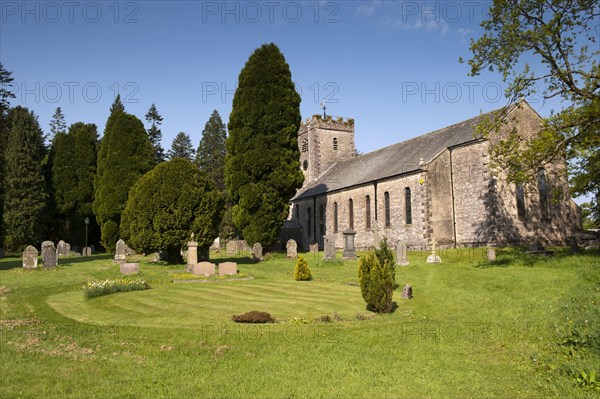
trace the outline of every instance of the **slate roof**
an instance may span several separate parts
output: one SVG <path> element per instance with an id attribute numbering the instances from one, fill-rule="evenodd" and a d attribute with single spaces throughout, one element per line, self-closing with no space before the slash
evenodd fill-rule
<path id="1" fill-rule="evenodd" d="M 430 163 L 443 149 L 479 140 L 474 136 L 475 132 L 474 127 L 483 115 L 481 115 L 462 122 L 362 155 L 342 162 L 337 163 L 316 180 L 300 190 L 292 200 L 296 200 L 315 196 L 351 187 L 365 184 L 404 174 L 413 173 L 422 169 L 419 165 L 421 157 L 424 163 Z M 497 110 L 484 115 L 488 115 L 499 111 Z"/>

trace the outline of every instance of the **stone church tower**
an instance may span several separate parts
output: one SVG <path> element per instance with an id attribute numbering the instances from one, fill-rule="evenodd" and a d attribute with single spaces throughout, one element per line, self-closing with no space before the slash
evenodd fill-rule
<path id="1" fill-rule="evenodd" d="M 305 177 L 303 187 L 313 182 L 334 165 L 339 162 L 347 160 L 356 156 L 354 137 L 354 119 L 335 118 L 330 116 L 324 118 L 319 115 L 315 115 L 300 126 L 298 134 L 298 144 L 301 154 L 300 160 L 303 173 Z"/>

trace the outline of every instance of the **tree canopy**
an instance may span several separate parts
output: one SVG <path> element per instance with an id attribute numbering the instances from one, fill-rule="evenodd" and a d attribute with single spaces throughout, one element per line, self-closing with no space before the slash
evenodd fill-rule
<path id="1" fill-rule="evenodd" d="M 175 159 L 162 163 L 146 174 L 132 187 L 123 216 L 121 227 L 121 233 L 131 247 L 145 253 L 163 251 L 167 251 L 172 261 L 180 261 L 180 250 L 190 238 L 193 232 L 200 249 L 206 251 L 218 235 L 218 229 L 221 218 L 223 202 L 221 196 L 207 176 L 188 160 L 181 158 Z"/>
<path id="2" fill-rule="evenodd" d="M 172 142 L 171 148 L 168 153 L 169 159 L 182 158 L 191 161 L 194 159 L 194 151 L 191 140 L 189 135 L 184 132 L 179 132 Z"/>
<path id="3" fill-rule="evenodd" d="M 301 100 L 295 89 L 289 67 L 283 55 L 275 44 L 266 44 L 254 51 L 240 73 L 228 125 L 227 152 L 225 174 L 228 190 L 234 205 L 232 212 L 234 223 L 243 233 L 245 239 L 251 244 L 259 242 L 266 247 L 275 245 L 278 239 L 279 231 L 288 213 L 290 199 L 303 182 L 303 175 L 300 170 L 297 134 L 301 121 L 299 105 Z"/>
<path id="4" fill-rule="evenodd" d="M 220 114 L 215 109 L 206 123 L 202 133 L 202 137 L 199 144 L 196 154 L 195 162 L 201 171 L 205 172 L 219 190 L 222 191 L 226 190 L 224 172 L 226 149 L 226 127 L 222 120 Z"/>
<path id="5" fill-rule="evenodd" d="M 162 124 L 163 119 L 161 115 L 159 114 L 155 104 L 152 104 L 148 112 L 146 113 L 145 118 L 147 122 L 151 123 L 150 127 L 147 131 L 150 142 L 153 148 L 154 154 L 154 165 L 164 161 L 165 157 L 164 150 L 161 144 L 162 136 L 162 132 L 159 126 Z"/>
<path id="6" fill-rule="evenodd" d="M 517 98 L 534 94 L 540 91 L 545 99 L 557 97 L 562 99 L 566 107 L 547 118 L 538 135 L 527 138 L 515 131 L 492 147 L 491 156 L 506 171 L 510 182 L 533 181 L 540 167 L 565 157 L 570 161 L 572 191 L 574 195 L 591 194 L 594 219 L 600 224 L 600 92 L 600 52 L 597 35 L 594 31 L 600 14 L 600 7 L 595 0 L 494 0 L 489 10 L 489 17 L 481 23 L 485 31 L 482 37 L 471 42 L 473 58 L 469 60 L 472 75 L 479 75 L 483 69 L 500 72 L 505 82 L 509 83 L 506 94 L 513 103 Z M 495 131 L 502 126 L 503 113 L 499 113 L 495 121 L 484 121 L 480 131 L 485 135 Z M 536 61 L 533 67 L 523 61 Z"/>

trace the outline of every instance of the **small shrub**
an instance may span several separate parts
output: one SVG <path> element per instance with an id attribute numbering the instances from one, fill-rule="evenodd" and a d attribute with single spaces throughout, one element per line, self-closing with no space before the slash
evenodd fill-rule
<path id="1" fill-rule="evenodd" d="M 332 322 L 332 318 L 328 315 L 322 315 L 319 320 L 322 322 L 328 323 Z"/>
<path id="2" fill-rule="evenodd" d="M 391 313 L 393 306 L 392 300 L 394 287 L 394 267 L 392 262 L 385 255 L 382 263 L 377 255 L 377 251 L 372 251 L 359 259 L 358 272 L 358 277 L 361 287 L 361 293 L 369 308 L 379 313 Z"/>
<path id="3" fill-rule="evenodd" d="M 251 311 L 240 315 L 234 315 L 232 318 L 233 321 L 237 323 L 252 323 L 256 324 L 261 323 L 274 323 L 275 321 L 270 314 L 266 312 L 255 311 Z"/>
<path id="4" fill-rule="evenodd" d="M 294 273 L 294 277 L 296 281 L 307 281 L 312 279 L 312 275 L 307 262 L 302 255 L 299 255 L 298 258 L 295 269 Z"/>
<path id="5" fill-rule="evenodd" d="M 142 279 L 132 280 L 128 278 L 124 278 L 120 279 L 99 281 L 89 281 L 82 287 L 84 296 L 88 299 L 100 296 L 121 292 L 125 292 L 142 290 L 146 290 L 151 288 L 149 284 Z"/>

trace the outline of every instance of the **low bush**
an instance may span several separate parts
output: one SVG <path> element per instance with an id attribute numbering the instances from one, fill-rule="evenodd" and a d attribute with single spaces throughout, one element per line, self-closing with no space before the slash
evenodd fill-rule
<path id="1" fill-rule="evenodd" d="M 82 287 L 83 291 L 84 297 L 88 299 L 100 296 L 121 292 L 125 292 L 142 290 L 146 290 L 151 288 L 149 284 L 142 279 L 137 279 L 133 280 L 126 278 L 119 279 L 98 281 L 89 281 Z"/>
<path id="2" fill-rule="evenodd" d="M 302 255 L 299 255 L 298 258 L 295 269 L 294 273 L 294 277 L 296 281 L 307 281 L 312 279 L 312 275 L 307 262 Z"/>
<path id="3" fill-rule="evenodd" d="M 238 323 L 274 323 L 275 321 L 270 314 L 266 312 L 255 311 L 251 311 L 240 315 L 234 315 L 231 320 Z"/>

